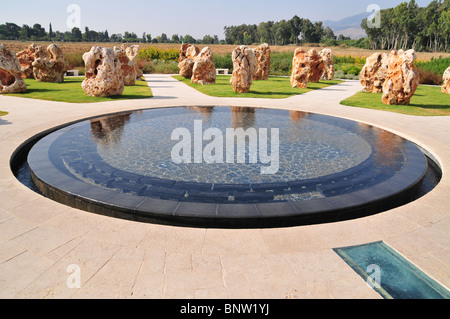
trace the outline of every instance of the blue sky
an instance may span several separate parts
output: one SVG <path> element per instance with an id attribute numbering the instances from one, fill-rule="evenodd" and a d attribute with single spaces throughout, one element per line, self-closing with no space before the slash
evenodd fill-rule
<path id="1" fill-rule="evenodd" d="M 395 6 L 407 0 L 318 0 L 314 1 L 308 0 L 264 0 L 254 1 L 230 0 L 224 1 L 202 0 L 131 0 L 127 1 L 85 0 L 32 0 L 12 1 L 0 0 L 0 24 L 7 22 L 12 22 L 19 25 L 39 23 L 48 31 L 49 23 L 52 23 L 53 30 L 68 31 L 67 20 L 71 14 L 67 12 L 67 7 L 71 4 L 77 4 L 81 10 L 80 21 L 82 29 L 86 26 L 95 31 L 108 31 L 110 35 L 114 33 L 134 32 L 140 36 L 144 32 L 149 33 L 154 37 L 164 32 L 170 37 L 173 34 L 185 35 L 189 34 L 197 38 L 202 38 L 205 34 L 218 35 L 221 40 L 223 36 L 223 27 L 227 25 L 254 24 L 265 21 L 278 21 L 284 19 L 288 20 L 295 15 L 315 21 L 320 20 L 337 20 L 364 12 L 369 4 L 378 4 L 382 9 Z M 427 6 L 432 0 L 415 0 L 421 6 Z"/>

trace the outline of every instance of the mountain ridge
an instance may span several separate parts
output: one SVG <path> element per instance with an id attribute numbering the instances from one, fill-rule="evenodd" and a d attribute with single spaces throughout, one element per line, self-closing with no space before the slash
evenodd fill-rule
<path id="1" fill-rule="evenodd" d="M 322 21 L 324 26 L 332 29 L 336 36 L 343 35 L 352 39 L 358 39 L 367 36 L 365 32 L 361 27 L 361 23 L 363 19 L 365 19 L 369 17 L 371 13 L 365 12 L 350 16 L 337 21 L 331 20 L 326 20 Z"/>

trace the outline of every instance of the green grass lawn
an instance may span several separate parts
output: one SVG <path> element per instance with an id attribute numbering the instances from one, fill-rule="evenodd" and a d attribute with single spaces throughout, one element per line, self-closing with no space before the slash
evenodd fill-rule
<path id="1" fill-rule="evenodd" d="M 33 79 L 25 79 L 27 86 L 27 91 L 23 93 L 8 94 L 8 96 L 13 96 L 36 99 L 72 103 L 88 103 L 103 102 L 116 100 L 139 99 L 154 97 L 150 88 L 145 81 L 137 80 L 135 86 L 126 86 L 122 95 L 110 97 L 93 97 L 87 96 L 81 86 L 84 77 L 74 77 L 72 78 L 65 78 L 64 83 L 57 83 L 39 82 Z"/>
<path id="2" fill-rule="evenodd" d="M 319 89 L 343 82 L 338 80 L 325 81 L 321 81 L 318 83 L 310 83 L 307 88 L 292 88 L 290 82 L 290 78 L 286 77 L 270 77 L 269 80 L 263 80 L 253 81 L 250 92 L 248 93 L 235 93 L 230 83 L 231 75 L 220 75 L 216 77 L 216 83 L 208 85 L 193 84 L 190 79 L 186 79 L 179 75 L 175 75 L 174 78 L 190 86 L 207 95 L 217 97 L 232 97 L 255 98 L 264 98 L 281 99 Z"/>
<path id="3" fill-rule="evenodd" d="M 446 116 L 450 115 L 450 95 L 441 92 L 441 87 L 419 85 L 413 97 L 412 97 L 410 105 L 386 105 L 382 103 L 382 93 L 375 94 L 373 93 L 359 92 L 353 96 L 340 102 L 343 105 L 366 108 L 381 110 L 417 116 Z"/>

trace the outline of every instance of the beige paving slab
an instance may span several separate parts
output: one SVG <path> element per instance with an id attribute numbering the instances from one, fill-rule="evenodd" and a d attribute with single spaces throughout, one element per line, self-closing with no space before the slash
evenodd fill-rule
<path id="1" fill-rule="evenodd" d="M 195 299 L 228 299 L 229 297 L 226 288 L 222 287 L 214 287 L 216 288 L 197 289 L 194 291 L 194 295 Z"/>
<path id="2" fill-rule="evenodd" d="M 271 278 L 272 274 L 268 264 L 267 264 L 263 255 L 232 255 L 229 254 L 221 256 L 224 274 L 228 275 L 231 274 L 244 274 L 250 283 L 257 281 L 263 281 Z"/>
<path id="3" fill-rule="evenodd" d="M 17 295 L 20 298 L 44 298 L 65 299 L 74 297 L 82 287 L 86 285 L 93 276 L 100 271 L 105 264 L 119 251 L 120 247 L 93 242 L 85 241 L 79 244 L 65 255 L 39 277 L 32 282 Z M 79 280 L 79 286 L 77 286 L 77 280 Z"/>
<path id="4" fill-rule="evenodd" d="M 287 261 L 284 256 L 284 254 L 272 254 L 270 255 L 265 255 L 264 258 L 265 263 L 267 264 L 271 272 L 275 277 L 282 276 L 290 276 L 295 274 L 295 273 L 290 265 Z"/>
<path id="5" fill-rule="evenodd" d="M 39 227 L 11 239 L 12 242 L 22 247 L 24 247 L 40 255 L 45 255 L 50 252 L 67 243 L 73 239 L 73 238 L 62 233 L 49 228 L 43 227 Z"/>
<path id="6" fill-rule="evenodd" d="M 0 224 L 5 222 L 11 219 L 13 219 L 15 218 L 14 215 L 11 214 L 5 210 L 1 208 L 0 209 Z"/>
<path id="7" fill-rule="evenodd" d="M 167 273 L 165 277 L 164 298 L 175 299 L 191 299 L 195 298 L 195 291 L 199 289 L 216 289 L 220 287 L 224 288 L 222 276 L 222 272 L 218 271 L 211 270 L 207 271 L 182 271 Z"/>
<path id="8" fill-rule="evenodd" d="M 0 237 L 4 239 L 10 240 L 35 229 L 38 227 L 36 224 L 25 221 L 18 218 L 10 218 L 12 219 L 8 219 L 0 224 Z"/>
<path id="9" fill-rule="evenodd" d="M 224 284 L 227 290 L 230 299 L 255 299 L 255 297 L 249 281 L 245 273 L 239 272 L 232 272 L 230 273 L 225 273 L 223 276 Z"/>
<path id="10" fill-rule="evenodd" d="M 411 262 L 422 271 L 433 279 L 440 283 L 449 289 L 450 285 L 450 277 L 448 265 L 449 254 L 450 252 L 448 249 L 444 249 L 430 253 L 423 254 L 410 257 L 409 260 Z"/>
<path id="11" fill-rule="evenodd" d="M 100 242 L 126 246 L 137 247 L 146 235 L 150 227 L 148 224 L 126 221 L 113 218 L 109 218 L 104 220 L 95 227 L 84 236 L 87 239 Z"/>
<path id="12" fill-rule="evenodd" d="M 18 293 L 43 274 L 48 269 L 55 263 L 50 259 L 38 255 L 32 252 L 26 251 L 5 262 L 0 264 L 0 298 L 15 298 L 17 293 Z M 43 299 L 43 296 L 39 297 Z"/>
<path id="13" fill-rule="evenodd" d="M 78 210 L 79 209 L 68 208 L 41 223 L 41 225 L 54 229 L 59 230 L 73 237 L 80 237 L 85 235 L 92 231 L 102 223 L 107 217 Z"/>
<path id="14" fill-rule="evenodd" d="M 165 278 L 165 262 L 166 254 L 162 252 L 154 252 L 147 249 L 145 256 L 135 280 L 132 290 L 132 298 L 140 298 L 159 299 L 163 298 Z"/>
<path id="15" fill-rule="evenodd" d="M 15 244 L 8 240 L 0 240 L 0 264 L 1 264 L 27 251 L 26 250 L 26 249 Z"/>
<path id="16" fill-rule="evenodd" d="M 207 229 L 202 252 L 204 253 L 221 254 L 219 255 L 228 254 L 248 254 L 267 253 L 268 251 L 260 230 L 257 229 L 235 230 Z"/>
<path id="17" fill-rule="evenodd" d="M 199 228 L 200 229 L 191 228 L 175 227 L 160 225 L 149 225 L 148 231 L 137 247 L 147 248 L 155 251 L 181 252 L 201 252 L 206 230 Z"/>
<path id="18" fill-rule="evenodd" d="M 309 251 L 318 249 L 322 249 L 329 246 L 326 240 L 320 236 L 321 232 L 316 227 L 306 226 L 294 227 L 279 229 L 263 229 L 261 233 L 268 250 L 272 254 L 287 253 L 301 251 Z"/>
<path id="19" fill-rule="evenodd" d="M 82 299 L 100 299 L 133 298 L 133 284 L 140 268 L 141 262 L 132 259 L 130 260 L 110 260 L 73 296 L 73 298 Z"/>
<path id="20" fill-rule="evenodd" d="M 40 197 L 35 200 L 25 203 L 19 206 L 15 207 L 13 211 L 14 215 L 24 220 L 34 223 L 39 224 L 66 211 L 70 209 L 69 207 L 60 204 L 43 197 Z"/>
<path id="21" fill-rule="evenodd" d="M 313 297 L 308 290 L 305 280 L 302 276 L 296 275 L 291 276 L 279 276 L 272 278 L 269 280 L 259 280 L 251 282 L 251 288 L 256 299 L 309 299 Z"/>

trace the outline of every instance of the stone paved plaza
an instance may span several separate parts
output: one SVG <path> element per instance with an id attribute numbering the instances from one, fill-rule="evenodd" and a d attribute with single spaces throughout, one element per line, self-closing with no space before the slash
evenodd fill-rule
<path id="1" fill-rule="evenodd" d="M 0 96 L 0 110 L 10 112 L 0 120 L 0 298 L 232 298 L 277 298 L 318 298 L 323 299 L 346 298 L 381 299 L 380 295 L 374 290 L 334 252 L 333 248 L 383 241 L 445 287 L 450 287 L 450 150 L 450 117 L 420 117 L 380 111 L 342 106 L 339 102 L 361 90 L 360 81 L 351 81 L 285 99 L 214 98 L 202 94 L 167 75 L 145 75 L 154 97 L 150 99 L 106 102 L 94 104 L 72 104 L 4 96 Z M 200 105 L 249 106 L 287 109 L 318 113 L 355 120 L 389 130 L 421 146 L 440 162 L 443 172 L 443 180 L 432 192 L 412 203 L 383 213 L 359 219 L 335 223 L 272 229 L 219 229 L 185 228 L 133 222 L 98 215 L 68 207 L 40 196 L 21 184 L 10 171 L 10 156 L 26 140 L 43 131 L 68 122 L 108 113 L 157 107 L 194 106 Z M 67 286 L 71 264 L 79 267 L 81 278 L 80 288 Z"/>

